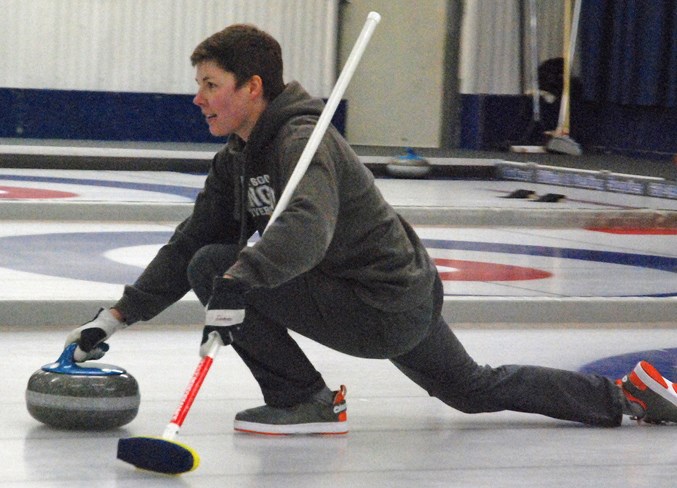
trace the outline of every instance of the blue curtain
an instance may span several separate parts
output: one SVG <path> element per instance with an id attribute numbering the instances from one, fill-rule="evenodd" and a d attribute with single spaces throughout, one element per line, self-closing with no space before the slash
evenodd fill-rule
<path id="1" fill-rule="evenodd" d="M 582 0 L 580 26 L 581 77 L 585 99 L 600 102 L 611 102 L 616 104 L 664 107 L 677 107 L 677 0 Z"/>

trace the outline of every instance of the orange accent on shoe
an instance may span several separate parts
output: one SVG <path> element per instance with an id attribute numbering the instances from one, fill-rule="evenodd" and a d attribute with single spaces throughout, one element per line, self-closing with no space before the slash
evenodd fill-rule
<path id="1" fill-rule="evenodd" d="M 347 387 L 346 389 L 345 385 L 341 385 L 334 398 L 334 402 L 333 402 L 335 405 L 345 401 L 346 396 L 347 392 Z"/>
<path id="2" fill-rule="evenodd" d="M 339 422 L 346 422 L 347 420 L 347 412 L 345 411 L 343 412 L 341 412 L 338 417 Z"/>
<path id="3" fill-rule="evenodd" d="M 668 389 L 668 386 L 665 380 L 655 367 L 649 363 L 645 361 L 640 362 L 642 368 L 651 378 L 662 386 L 666 389 Z"/>
<path id="4" fill-rule="evenodd" d="M 620 387 L 623 393 L 627 399 L 631 402 L 639 404 L 646 412 L 647 407 L 646 403 L 634 396 L 626 390 L 623 386 L 623 380 L 619 379 L 618 378 L 615 382 L 616 385 Z"/>
<path id="5" fill-rule="evenodd" d="M 623 389 L 622 390 L 628 400 L 631 402 L 639 404 L 646 412 L 647 407 L 646 403 L 631 394 L 627 391 L 627 390 Z"/>
<path id="6" fill-rule="evenodd" d="M 636 387 L 641 390 L 643 391 L 647 389 L 647 387 L 633 370 L 628 376 L 629 381 Z"/>
<path id="7" fill-rule="evenodd" d="M 672 387 L 676 394 L 677 392 L 677 383 L 673 383 L 672 386 Z"/>

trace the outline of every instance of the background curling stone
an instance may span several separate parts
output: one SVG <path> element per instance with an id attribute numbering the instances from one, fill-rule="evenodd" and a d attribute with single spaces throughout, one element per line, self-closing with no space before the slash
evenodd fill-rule
<path id="1" fill-rule="evenodd" d="M 28 410 L 31 416 L 42 423 L 63 429 L 96 430 L 112 429 L 129 423 L 136 417 L 140 403 L 140 396 L 138 384 L 134 377 L 123 369 L 115 366 L 93 362 L 77 364 L 73 361 L 73 351 L 77 345 L 71 344 L 65 350 L 57 362 L 45 365 L 34 373 L 29 379 L 26 392 L 26 401 Z"/>
<path id="2" fill-rule="evenodd" d="M 431 171 L 431 166 L 428 160 L 420 156 L 411 148 L 407 148 L 407 154 L 393 157 L 391 160 L 386 166 L 386 172 L 391 176 L 405 178 L 425 178 Z"/>

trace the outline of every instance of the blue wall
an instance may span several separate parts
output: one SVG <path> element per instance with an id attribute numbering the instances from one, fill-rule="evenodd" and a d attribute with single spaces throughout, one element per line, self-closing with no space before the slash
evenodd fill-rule
<path id="1" fill-rule="evenodd" d="M 630 107 L 611 104 L 599 104 L 572 99 L 570 132 L 573 139 L 585 148 L 635 156 L 668 159 L 677 153 L 677 110 L 657 107 Z M 507 141 L 516 141 L 526 131 L 532 116 L 532 103 L 530 97 L 515 95 L 487 95 L 467 94 L 461 96 L 461 129 L 460 146 L 465 149 L 489 150 L 507 148 Z M 547 129 L 556 128 L 559 109 L 559 102 L 553 104 L 541 103 L 543 125 Z"/>
<path id="2" fill-rule="evenodd" d="M 55 90 L 11 89 L 0 89 L 0 137 L 9 138 L 94 140 L 119 141 L 178 142 L 214 143 L 218 140 L 211 136 L 199 108 L 192 104 L 193 95 Z M 335 126 L 344 134 L 347 105 L 343 100 L 339 105 L 333 120 Z"/>
<path id="3" fill-rule="evenodd" d="M 677 154 L 677 109 L 658 107 L 621 106 L 609 103 L 603 104 L 585 102 L 577 105 L 575 124 L 572 128 L 572 137 L 584 146 L 596 147 L 607 151 L 635 156 L 643 156 L 655 158 L 671 158 Z"/>
<path id="4" fill-rule="evenodd" d="M 193 95 L 52 90 L 16 89 L 0 89 L 0 137 L 9 138 L 211 143 L 218 142 L 209 133 L 199 109 L 192 104 Z M 576 101 L 572 101 L 571 136 L 584 147 L 623 154 L 659 158 L 670 158 L 677 153 L 677 110 L 657 107 L 632 107 Z M 464 149 L 491 150 L 506 148 L 509 142 L 517 142 L 527 129 L 532 117 L 532 102 L 530 97 L 518 95 L 491 95 L 463 94 L 461 98 L 461 126 L 460 147 Z M 545 130 L 556 127 L 559 104 L 541 103 L 542 120 Z M 344 134 L 348 104 L 344 100 L 339 105 L 333 120 L 334 125 Z"/>
<path id="5" fill-rule="evenodd" d="M 532 97 L 517 95 L 491 95 L 463 94 L 461 98 L 461 122 L 460 147 L 464 149 L 491 150 L 506 149 L 510 143 L 525 142 L 519 140 L 527 133 L 533 114 Z M 543 128 L 548 130 L 556 127 L 559 105 L 541 103 L 541 120 Z"/>

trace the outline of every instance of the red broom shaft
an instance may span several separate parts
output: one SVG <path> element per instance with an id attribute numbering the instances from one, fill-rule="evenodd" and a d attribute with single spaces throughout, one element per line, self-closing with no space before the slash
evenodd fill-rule
<path id="1" fill-rule="evenodd" d="M 203 382 L 209 370 L 213 363 L 213 357 L 205 356 L 199 364 L 192 378 L 181 402 L 171 421 L 171 423 L 175 424 L 180 427 L 183 423 L 192 405 Z"/>

